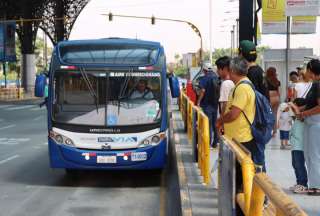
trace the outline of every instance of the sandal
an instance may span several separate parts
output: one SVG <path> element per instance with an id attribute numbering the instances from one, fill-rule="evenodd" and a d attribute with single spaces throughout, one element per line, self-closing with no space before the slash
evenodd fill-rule
<path id="1" fill-rule="evenodd" d="M 293 191 L 293 192 L 297 194 L 301 194 L 308 193 L 309 192 L 308 188 L 302 185 L 297 185 Z"/>
<path id="2" fill-rule="evenodd" d="M 318 188 L 310 188 L 308 191 L 308 195 L 315 196 L 320 196 L 320 189 Z"/>

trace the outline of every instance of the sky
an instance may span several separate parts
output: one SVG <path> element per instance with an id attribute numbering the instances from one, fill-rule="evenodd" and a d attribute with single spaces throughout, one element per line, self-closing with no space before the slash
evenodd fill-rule
<path id="1" fill-rule="evenodd" d="M 111 12 L 114 14 L 124 15 L 143 16 L 151 17 L 152 15 L 156 17 L 178 19 L 190 21 L 198 27 L 203 37 L 203 48 L 209 51 L 209 0 L 115 0 L 91 0 L 81 13 L 76 22 L 71 33 L 70 39 L 85 39 L 115 37 L 137 38 L 140 39 L 157 41 L 161 42 L 165 49 L 168 61 L 173 61 L 176 53 L 180 54 L 191 52 L 196 52 L 200 47 L 200 39 L 187 24 L 156 20 L 155 25 L 151 25 L 151 20 L 114 17 L 112 22 L 109 22 L 108 17 L 101 14 L 107 14 Z M 212 0 L 212 40 L 213 48 L 226 48 L 230 47 L 231 36 L 230 32 L 238 15 L 238 2 L 231 0 Z M 317 26 L 317 34 L 292 36 L 291 41 L 292 48 L 303 47 L 314 48 L 314 53 L 320 55 L 320 23 L 318 19 Z M 277 35 L 263 35 L 261 45 L 268 46 L 272 48 L 285 48 L 286 44 L 285 36 Z"/>

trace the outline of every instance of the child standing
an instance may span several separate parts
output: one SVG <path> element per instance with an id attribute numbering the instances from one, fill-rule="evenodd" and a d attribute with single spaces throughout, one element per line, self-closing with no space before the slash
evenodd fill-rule
<path id="1" fill-rule="evenodd" d="M 303 147 L 304 127 L 304 123 L 302 120 L 294 119 L 294 122 L 290 132 L 290 142 L 292 145 L 292 149 L 291 153 L 292 157 L 292 166 L 293 166 L 296 177 L 296 185 L 293 185 L 295 186 L 288 188 L 291 190 L 295 193 L 307 193 L 308 191 L 308 185 L 307 187 L 308 179 L 307 172 L 305 162 Z M 293 104 L 290 104 L 290 107 L 293 108 L 294 112 L 297 113 L 297 107 L 300 107 L 304 105 L 304 99 L 302 98 L 296 98 L 293 102 Z"/>
<path id="2" fill-rule="evenodd" d="M 285 149 L 290 147 L 288 142 L 289 140 L 289 134 L 292 124 L 292 117 L 289 111 L 290 109 L 290 108 L 287 103 L 281 103 L 280 106 L 279 111 L 277 117 L 278 122 L 277 124 L 280 131 L 280 136 L 281 144 L 280 149 Z"/>

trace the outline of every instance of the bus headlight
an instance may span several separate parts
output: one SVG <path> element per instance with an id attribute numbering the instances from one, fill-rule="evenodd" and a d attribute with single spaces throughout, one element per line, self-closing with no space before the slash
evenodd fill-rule
<path id="1" fill-rule="evenodd" d="M 140 142 L 139 146 L 138 147 L 140 148 L 150 146 L 155 146 L 159 144 L 160 142 L 166 138 L 166 133 L 164 132 L 160 133 L 159 133 L 151 136 L 147 138 Z"/>
<path id="2" fill-rule="evenodd" d="M 60 134 L 53 131 L 50 131 L 49 136 L 51 138 L 58 144 L 62 144 L 73 147 L 75 146 L 73 141 L 69 138 L 65 136 Z"/>
<path id="3" fill-rule="evenodd" d="M 72 140 L 68 138 L 66 139 L 65 140 L 65 144 L 70 146 L 74 146 L 74 144 Z"/>

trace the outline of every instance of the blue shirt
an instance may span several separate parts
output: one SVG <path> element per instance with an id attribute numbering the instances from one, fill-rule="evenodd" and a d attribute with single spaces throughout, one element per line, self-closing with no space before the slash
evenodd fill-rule
<path id="1" fill-rule="evenodd" d="M 200 102 L 200 106 L 203 107 L 212 106 L 217 107 L 218 103 L 218 101 L 214 98 L 218 98 L 213 94 L 215 94 L 213 81 L 215 80 L 213 79 L 218 79 L 217 75 L 213 72 L 209 73 L 205 74 L 206 75 L 202 77 L 199 82 L 199 86 L 200 88 L 205 90 L 204 96 Z"/>

